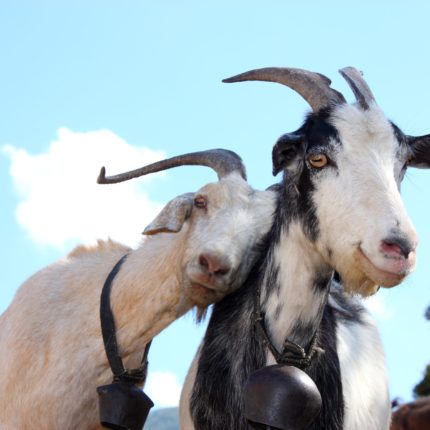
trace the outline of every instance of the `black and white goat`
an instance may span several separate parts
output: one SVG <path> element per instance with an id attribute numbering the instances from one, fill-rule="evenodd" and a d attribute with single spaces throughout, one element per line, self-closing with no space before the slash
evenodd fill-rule
<path id="1" fill-rule="evenodd" d="M 273 150 L 274 174 L 283 171 L 272 229 L 266 239 L 263 254 L 242 288 L 215 305 L 205 338 L 188 376 L 181 402 L 182 430 L 244 430 L 249 428 L 244 416 L 243 391 L 245 382 L 253 371 L 275 362 L 275 356 L 285 349 L 286 356 L 291 353 L 291 341 L 309 353 L 319 346 L 325 353 L 314 355 L 306 371 L 314 380 L 322 395 L 323 404 L 321 413 L 311 430 L 388 430 L 390 413 L 383 354 L 377 332 L 367 314 L 355 299 L 335 289 L 334 272 L 339 273 L 343 290 L 365 296 L 375 293 L 379 286 L 391 287 L 400 283 L 415 267 L 417 235 L 405 211 L 399 192 L 400 183 L 408 167 L 430 167 L 430 136 L 408 137 L 384 116 L 357 69 L 347 68 L 341 70 L 357 99 L 357 104 L 347 104 L 343 96 L 330 87 L 330 80 L 322 75 L 297 69 L 269 68 L 247 72 L 225 81 L 261 80 L 282 83 L 297 91 L 309 102 L 313 111 L 297 131 L 281 136 Z M 261 317 L 266 335 L 258 327 Z"/>

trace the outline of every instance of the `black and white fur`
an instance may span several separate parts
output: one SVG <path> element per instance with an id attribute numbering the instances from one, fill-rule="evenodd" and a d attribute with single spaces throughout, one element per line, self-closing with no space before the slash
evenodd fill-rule
<path id="1" fill-rule="evenodd" d="M 328 385 L 321 381 L 318 386 L 325 386 L 326 390 L 322 393 L 325 405 L 325 415 L 320 422 L 320 428 L 361 430 L 365 429 L 378 430 L 388 428 L 390 420 L 390 403 L 384 353 L 379 333 L 371 316 L 358 299 L 347 296 L 340 290 L 337 283 L 333 282 L 331 290 L 320 328 L 320 345 L 324 345 L 325 353 L 313 362 L 310 371 L 312 376 L 318 379 L 319 375 L 327 379 Z M 237 383 L 243 386 L 243 380 L 255 367 L 243 368 L 235 367 L 236 377 L 227 384 L 222 383 L 225 374 L 218 375 L 219 368 L 210 362 L 202 360 L 200 351 L 194 359 L 182 392 L 180 410 L 182 430 L 230 428 L 248 428 L 239 417 L 241 410 L 241 390 L 236 390 L 232 385 Z M 225 327 L 224 337 L 220 335 L 212 339 L 209 347 L 206 339 L 202 347 L 207 354 L 215 351 L 214 360 L 219 360 L 223 363 L 236 361 L 239 347 L 239 355 L 252 353 L 246 346 L 241 344 L 236 337 L 231 340 L 231 331 Z M 190 413 L 190 397 L 193 390 L 198 399 L 193 400 L 193 406 L 200 415 L 200 427 L 194 426 Z M 213 388 L 219 397 L 218 408 L 207 407 L 213 399 L 206 394 L 209 384 L 219 380 Z M 228 320 L 229 310 L 219 309 L 226 301 L 218 305 L 217 316 Z M 243 325 L 243 336 L 253 336 L 252 326 L 248 326 L 248 333 Z M 260 366 L 274 363 L 273 359 L 262 360 Z M 197 368 L 201 375 L 196 380 Z M 219 321 L 212 323 L 219 327 Z M 236 316 L 233 312 L 232 319 Z"/>
<path id="2" fill-rule="evenodd" d="M 414 267 L 417 236 L 400 199 L 399 186 L 407 166 L 429 167 L 430 137 L 412 138 L 406 136 L 384 116 L 375 103 L 365 110 L 357 105 L 341 104 L 309 115 L 304 124 L 298 131 L 281 137 L 274 149 L 274 167 L 284 171 L 284 178 L 278 189 L 278 197 L 273 226 L 262 247 L 262 256 L 242 288 L 215 305 L 208 329 L 186 384 L 182 401 L 182 430 L 244 430 L 249 428 L 243 414 L 243 387 L 251 372 L 274 362 L 274 358 L 256 333 L 252 317 L 254 296 L 257 284 L 261 286 L 261 305 L 269 335 L 279 351 L 286 338 L 306 348 L 310 345 L 313 334 L 318 331 L 318 344 L 325 352 L 314 359 L 306 370 L 316 383 L 322 395 L 323 405 L 321 415 L 310 429 L 315 430 L 388 430 L 390 411 L 383 355 L 377 332 L 368 315 L 354 299 L 339 292 L 332 292 L 334 269 L 340 274 L 343 288 L 366 295 L 374 293 L 379 285 L 390 286 L 398 284 Z M 323 153 L 330 160 L 323 169 L 315 169 L 310 165 L 309 155 Z"/>

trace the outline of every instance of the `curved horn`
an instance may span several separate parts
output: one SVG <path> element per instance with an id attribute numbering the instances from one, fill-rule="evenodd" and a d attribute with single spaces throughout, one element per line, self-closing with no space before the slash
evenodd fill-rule
<path id="1" fill-rule="evenodd" d="M 190 153 L 174 157 L 151 164 L 135 170 L 112 176 L 106 177 L 105 167 L 102 167 L 97 181 L 100 184 L 111 184 L 125 181 L 145 175 L 180 166 L 187 165 L 193 165 L 206 166 L 212 168 L 217 174 L 220 179 L 232 172 L 237 171 L 246 181 L 246 170 L 240 157 L 235 153 L 231 151 L 223 149 L 214 149 L 210 150 Z"/>
<path id="2" fill-rule="evenodd" d="M 365 110 L 369 109 L 369 108 L 372 103 L 376 103 L 374 96 L 368 85 L 363 78 L 363 73 L 359 71 L 353 67 L 345 67 L 339 71 L 343 78 L 345 79 L 352 90 L 357 100 L 361 107 Z"/>
<path id="3" fill-rule="evenodd" d="M 276 82 L 287 86 L 299 93 L 309 104 L 315 112 L 332 104 L 347 103 L 342 94 L 330 87 L 331 81 L 324 75 L 296 68 L 283 68 L 272 67 L 268 68 L 256 69 L 223 80 L 223 82 L 228 83 L 247 81 L 263 81 Z"/>

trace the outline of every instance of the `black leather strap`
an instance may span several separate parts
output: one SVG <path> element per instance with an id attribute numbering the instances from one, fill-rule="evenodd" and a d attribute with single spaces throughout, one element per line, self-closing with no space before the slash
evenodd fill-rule
<path id="1" fill-rule="evenodd" d="M 121 267 L 128 255 L 127 253 L 117 262 L 109 274 L 104 284 L 101 295 L 100 304 L 100 315 L 101 327 L 106 355 L 114 377 L 114 381 L 119 381 L 141 383 L 145 381 L 147 373 L 147 358 L 149 351 L 151 340 L 146 346 L 142 359 L 141 366 L 137 369 L 126 369 L 120 356 L 117 343 L 116 334 L 115 322 L 111 307 L 110 299 L 112 284 Z"/>
<path id="2" fill-rule="evenodd" d="M 261 288 L 258 284 L 256 290 L 254 297 L 254 308 L 253 315 L 254 323 L 257 333 L 266 347 L 270 350 L 275 359 L 278 364 L 284 364 L 297 367 L 303 370 L 307 368 L 316 354 L 323 352 L 323 350 L 316 346 L 318 329 L 317 329 L 312 338 L 308 351 L 307 351 L 301 346 L 291 341 L 287 338 L 284 340 L 283 349 L 280 353 L 271 340 L 266 328 L 264 317 L 264 313 L 262 312 L 260 300 L 261 300 Z"/>

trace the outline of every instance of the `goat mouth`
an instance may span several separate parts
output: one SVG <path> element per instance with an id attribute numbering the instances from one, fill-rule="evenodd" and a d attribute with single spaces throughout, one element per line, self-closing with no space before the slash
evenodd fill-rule
<path id="1" fill-rule="evenodd" d="M 194 291 L 199 292 L 205 293 L 209 292 L 216 293 L 216 292 L 215 288 L 195 282 L 191 281 L 190 284 L 190 286 Z"/>
<path id="2" fill-rule="evenodd" d="M 213 286 L 211 286 L 190 280 L 189 285 L 188 293 L 187 294 L 197 305 L 202 306 L 206 306 L 212 303 L 219 301 L 226 294 L 224 294 Z"/>
<path id="3" fill-rule="evenodd" d="M 383 287 L 392 287 L 397 285 L 401 283 L 403 279 L 407 276 L 407 273 L 391 272 L 380 268 L 375 265 L 364 252 L 360 246 L 358 246 L 355 255 L 360 266 L 365 275 L 371 280 L 377 284 Z"/>

